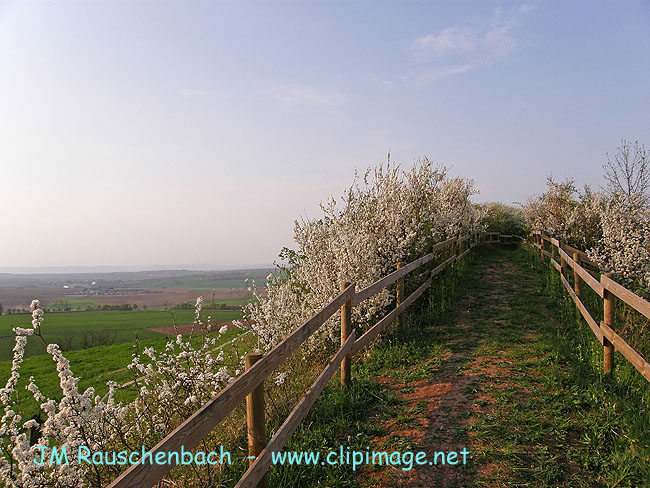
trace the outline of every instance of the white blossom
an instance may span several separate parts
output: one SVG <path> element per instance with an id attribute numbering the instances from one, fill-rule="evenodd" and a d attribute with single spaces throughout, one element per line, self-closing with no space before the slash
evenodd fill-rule
<path id="1" fill-rule="evenodd" d="M 278 386 L 284 384 L 288 373 L 284 372 L 283 373 L 279 373 L 275 378 L 275 384 Z"/>
<path id="2" fill-rule="evenodd" d="M 468 199 L 474 193 L 472 181 L 447 178 L 445 169 L 433 165 L 426 159 L 407 172 L 396 167 L 380 165 L 367 171 L 362 178 L 346 191 L 340 201 L 331 199 L 321 205 L 324 217 L 313 220 L 302 219 L 295 223 L 294 236 L 298 250 L 284 250 L 281 256 L 288 262 L 276 272 L 268 276 L 265 295 L 252 286 L 255 300 L 244 308 L 245 313 L 264 350 L 269 350 L 339 293 L 342 281 L 355 282 L 359 290 L 395 270 L 398 262 L 406 262 L 426 254 L 434 244 L 449 237 L 482 229 L 481 215 Z M 385 309 L 395 299 L 389 290 L 385 290 L 353 308 L 352 319 L 355 324 L 368 324 L 377 313 Z M 308 352 L 325 351 L 338 343 L 338 317 L 333 317 L 307 341 Z"/>

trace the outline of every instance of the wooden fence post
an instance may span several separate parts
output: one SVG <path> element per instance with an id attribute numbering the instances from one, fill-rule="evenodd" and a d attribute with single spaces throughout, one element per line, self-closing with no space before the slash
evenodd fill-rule
<path id="1" fill-rule="evenodd" d="M 248 444 L 249 466 L 253 464 L 255 459 L 264 448 L 267 442 L 266 436 L 265 417 L 264 388 L 264 384 L 262 383 L 246 397 L 246 417 L 248 437 Z M 245 358 L 245 369 L 248 370 L 259 360 L 264 356 L 259 353 L 248 353 Z M 258 488 L 265 488 L 269 485 L 266 473 L 258 485 Z"/>
<path id="2" fill-rule="evenodd" d="M 343 346 L 347 340 L 351 332 L 351 311 L 352 307 L 350 298 L 341 308 L 341 346 Z M 351 381 L 351 358 L 349 354 L 347 354 L 341 363 L 341 386 L 346 387 L 350 385 Z M 346 281 L 341 282 L 341 291 L 345 291 L 350 284 Z"/>
<path id="3" fill-rule="evenodd" d="M 556 248 L 555 244 L 551 243 L 552 253 L 552 259 L 556 261 L 557 263 L 557 255 Z"/>
<path id="4" fill-rule="evenodd" d="M 574 290 L 577 298 L 581 301 L 581 279 L 578 273 L 576 268 L 574 268 Z M 576 264 L 580 267 L 581 259 L 581 255 L 577 252 L 573 252 L 573 258 Z M 581 315 L 579 306 L 578 306 L 576 302 L 576 305 L 577 318 L 580 319 Z"/>
<path id="5" fill-rule="evenodd" d="M 544 263 L 544 244 L 545 242 L 541 234 L 538 234 L 537 237 L 538 237 L 538 241 L 540 253 L 540 255 L 542 263 Z"/>
<path id="6" fill-rule="evenodd" d="M 561 273 L 568 282 L 568 263 L 562 254 L 560 254 L 561 260 L 560 259 L 561 269 Z"/>
<path id="7" fill-rule="evenodd" d="M 404 299 L 405 286 L 404 281 L 404 277 L 402 277 L 397 280 L 396 285 L 396 307 L 403 303 Z M 397 262 L 397 268 L 398 270 L 402 268 L 404 264 L 403 262 Z M 400 322 L 399 316 L 396 321 L 398 327 Z"/>
<path id="8" fill-rule="evenodd" d="M 614 306 L 615 308 L 614 296 L 610 291 L 603 287 L 604 309 L 604 315 L 603 319 L 604 323 L 612 329 L 614 329 Z M 604 356 L 603 367 L 605 373 L 611 373 L 614 365 L 614 346 L 604 335 L 603 337 Z M 613 277 L 612 273 L 608 273 L 604 275 L 611 279 Z"/>

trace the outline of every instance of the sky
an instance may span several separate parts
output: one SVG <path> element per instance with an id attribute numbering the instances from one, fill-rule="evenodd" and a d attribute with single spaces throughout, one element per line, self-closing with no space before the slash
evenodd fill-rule
<path id="1" fill-rule="evenodd" d="M 357 171 L 390 159 L 407 169 L 423 156 L 450 167 L 450 175 L 473 179 L 478 192 L 474 201 L 521 202 L 544 191 L 546 175 L 575 178 L 577 184 L 602 185 L 602 165 L 624 139 L 650 145 L 650 1 L 337 1 L 261 2 L 69 1 L 44 2 L 0 0 L 0 267 L 64 266 L 183 265 L 255 266 L 272 264 L 283 246 L 293 247 L 293 220 L 302 217 L 319 218 L 319 202 L 342 195 Z"/>

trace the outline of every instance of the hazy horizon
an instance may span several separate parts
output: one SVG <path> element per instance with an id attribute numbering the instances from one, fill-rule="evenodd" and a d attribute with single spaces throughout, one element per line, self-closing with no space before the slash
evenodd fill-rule
<path id="1" fill-rule="evenodd" d="M 239 265 L 235 264 L 229 265 L 189 264 L 170 264 L 168 265 L 133 265 L 111 266 L 44 266 L 22 267 L 0 267 L 0 275 L 5 274 L 23 275 L 28 274 L 83 274 L 129 272 L 168 271 L 187 271 L 208 272 L 236 271 L 258 269 L 270 269 L 274 267 L 272 264 L 246 265 Z"/>
<path id="2" fill-rule="evenodd" d="M 133 2 L 93 1 L 25 2 L 0 0 L 0 247 L 0 267 L 87 266 L 149 266 L 153 263 L 221 263 L 249 267 L 275 261 L 282 247 L 293 247 L 293 221 L 303 216 L 320 218 L 319 202 L 342 195 L 359 171 L 390 158 L 407 169 L 422 156 L 449 166 L 449 175 L 473 179 L 479 192 L 474 201 L 522 202 L 544 190 L 546 176 L 575 177 L 578 186 L 602 184 L 602 165 L 624 138 L 650 145 L 650 4 L 644 1 L 604 2 L 498 1 L 414 2 Z"/>

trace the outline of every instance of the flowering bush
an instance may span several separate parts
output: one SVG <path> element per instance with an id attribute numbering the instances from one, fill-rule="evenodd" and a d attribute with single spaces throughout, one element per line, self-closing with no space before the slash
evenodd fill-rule
<path id="1" fill-rule="evenodd" d="M 480 206 L 485 214 L 486 232 L 496 232 L 507 235 L 512 235 L 525 236 L 526 232 L 527 222 L 520 208 L 507 205 L 497 202 L 489 202 Z"/>
<path id="2" fill-rule="evenodd" d="M 134 401 L 117 401 L 118 384 L 109 383 L 108 393 L 102 398 L 91 387 L 82 392 L 68 362 L 56 344 L 46 345 L 58 371 L 61 399 L 46 398 L 31 377 L 27 389 L 38 404 L 43 416 L 24 421 L 19 412 L 20 395 L 17 388 L 26 342 L 31 335 L 40 337 L 43 312 L 37 300 L 32 305 L 32 329 L 15 328 L 16 340 L 10 377 L 0 393 L 4 414 L 0 420 L 0 478 L 12 487 L 59 486 L 102 486 L 116 477 L 122 468 L 118 465 L 78 464 L 78 446 L 85 446 L 92 452 L 138 451 L 142 445 L 151 447 L 227 385 L 242 369 L 242 358 L 236 350 L 228 368 L 222 351 L 216 354 L 217 335 L 205 333 L 188 339 L 179 335 L 160 351 L 149 348 L 135 351 L 128 367 L 135 375 L 130 385 L 135 395 Z M 360 289 L 393 271 L 399 261 L 409 261 L 429 251 L 434 244 L 449 237 L 481 230 L 483 213 L 468 201 L 474 191 L 472 181 L 446 177 L 446 170 L 424 159 L 407 172 L 388 165 L 370 169 L 349 188 L 340 202 L 332 199 L 322 205 L 323 219 L 296 221 L 295 235 L 298 251 L 284 249 L 281 255 L 288 262 L 269 278 L 266 295 L 254 290 L 257 299 L 246 307 L 245 314 L 259 338 L 260 349 L 269 349 L 339 293 L 341 281 L 355 281 Z M 353 309 L 353 320 L 360 324 L 369 321 L 394 299 L 387 289 Z M 338 320 L 333 318 L 308 341 L 308 349 L 317 353 L 338 341 Z M 69 464 L 52 465 L 35 463 L 34 459 L 49 458 L 55 448 L 66 448 Z M 273 382 L 277 387 L 286 389 L 291 368 L 274 376 Z M 199 297 L 192 333 L 201 328 L 211 329 L 199 320 L 202 301 Z M 227 332 L 227 327 L 221 327 L 219 335 Z"/>
<path id="3" fill-rule="evenodd" d="M 16 388 L 27 338 L 40 333 L 43 312 L 37 300 L 32 305 L 33 329 L 15 328 L 16 342 L 10 376 L 4 388 L 0 389 L 0 401 L 5 409 L 0 424 L 0 477 L 9 486 L 21 487 L 52 486 L 103 486 L 117 475 L 121 467 L 113 465 L 78 464 L 78 446 L 86 446 L 93 452 L 118 452 L 122 450 L 138 450 L 143 445 L 151 447 L 226 385 L 233 378 L 224 364 L 223 352 L 215 353 L 216 337 L 202 333 L 197 345 L 179 335 L 160 352 L 150 348 L 134 352 L 132 362 L 128 366 L 134 373 L 135 400 L 131 402 L 119 402 L 115 400 L 116 384 L 109 384 L 109 392 L 103 398 L 95 394 L 94 387 L 79 392 L 77 379 L 70 368 L 70 364 L 56 344 L 49 344 L 46 349 L 56 364 L 62 396 L 60 400 L 45 397 L 31 377 L 27 388 L 42 410 L 45 421 L 33 419 L 24 421 L 18 411 L 20 396 Z M 50 466 L 44 462 L 40 467 L 34 460 L 49 459 L 54 446 L 60 452 L 64 445 L 70 463 Z M 193 324 L 198 328 L 205 326 L 198 317 L 203 299 L 199 298 L 196 305 L 196 318 Z"/>
<path id="4" fill-rule="evenodd" d="M 529 198 L 523 209 L 523 213 L 528 222 L 529 227 L 533 230 L 539 230 L 550 236 L 558 239 L 579 248 L 586 249 L 593 247 L 600 239 L 602 235 L 600 220 L 604 197 L 602 193 L 594 192 L 586 185 L 582 193 L 578 191 L 572 178 L 559 183 L 550 176 L 547 180 L 547 191 L 538 197 Z"/>
<path id="5" fill-rule="evenodd" d="M 532 230 L 540 230 L 546 234 L 574 246 L 585 250 L 591 259 L 598 264 L 603 272 L 613 272 L 620 281 L 638 290 L 646 293 L 650 291 L 650 208 L 644 204 L 647 200 L 633 194 L 608 191 L 594 192 L 587 186 L 581 194 L 576 189 L 571 179 L 559 184 L 548 178 L 548 191 L 537 198 L 531 198 L 523 208 L 524 213 Z"/>
<path id="6" fill-rule="evenodd" d="M 588 253 L 591 259 L 598 263 L 602 269 L 613 272 L 622 281 L 627 285 L 647 293 L 650 289 L 650 208 L 643 206 L 640 199 L 634 199 L 628 200 L 629 196 L 614 195 L 612 199 L 604 205 L 601 216 L 602 239 Z"/>
<path id="7" fill-rule="evenodd" d="M 482 214 L 470 203 L 469 198 L 474 192 L 472 182 L 458 178 L 448 179 L 444 167 L 434 167 L 426 158 L 407 172 L 395 167 L 381 165 L 367 170 L 361 180 L 357 179 L 339 201 L 332 199 L 321 205 L 324 216 L 320 219 L 296 221 L 294 232 L 298 250 L 284 250 L 281 256 L 288 261 L 277 274 L 269 276 L 265 296 L 254 290 L 257 300 L 245 307 L 245 314 L 259 338 L 261 349 L 268 349 L 280 342 L 285 336 L 319 310 L 337 294 L 343 281 L 356 282 L 358 291 L 395 270 L 397 263 L 409 261 L 428 252 L 434 244 L 451 236 L 468 233 L 480 229 Z M 352 320 L 358 324 L 365 323 L 391 303 L 393 296 L 386 289 L 353 309 Z M 325 350 L 339 341 L 338 318 L 333 316 L 308 342 L 309 351 Z"/>

